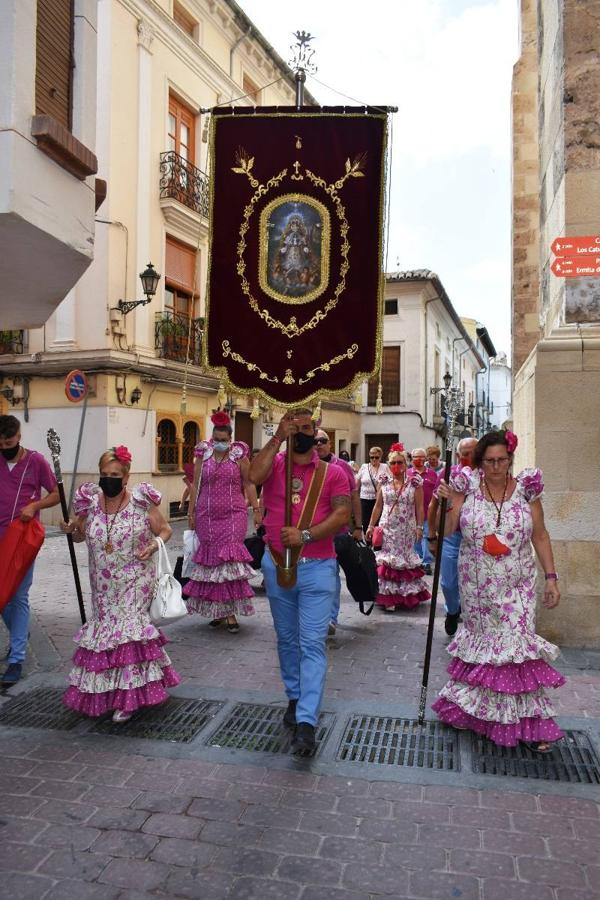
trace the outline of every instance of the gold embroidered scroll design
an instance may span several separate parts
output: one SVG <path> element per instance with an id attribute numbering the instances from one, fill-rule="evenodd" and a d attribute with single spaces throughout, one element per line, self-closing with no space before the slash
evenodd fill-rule
<path id="1" fill-rule="evenodd" d="M 244 208 L 243 220 L 239 230 L 240 240 L 237 246 L 237 272 L 241 280 L 242 291 L 248 298 L 250 307 L 268 326 L 279 330 L 289 339 L 301 336 L 305 331 L 315 329 L 337 305 L 346 287 L 346 276 L 349 270 L 348 253 L 350 249 L 348 238 L 349 226 L 346 216 L 346 210 L 338 194 L 348 178 L 364 177 L 363 169 L 366 161 L 367 153 L 360 154 L 351 162 L 348 157 L 345 164 L 345 174 L 330 185 L 322 178 L 305 168 L 306 177 L 329 195 L 335 206 L 337 216 L 340 221 L 340 233 L 342 240 L 340 251 L 342 259 L 339 272 L 340 279 L 332 296 L 322 309 L 316 311 L 312 317 L 302 325 L 298 325 L 296 316 L 292 316 L 287 324 L 272 316 L 268 309 L 261 307 L 252 293 L 249 282 L 245 275 L 246 263 L 244 256 L 247 245 L 245 236 L 249 230 L 251 217 L 255 211 L 258 200 L 279 184 L 287 174 L 287 169 L 272 177 L 265 185 L 258 182 L 250 173 L 255 161 L 244 149 L 239 148 L 236 158 L 237 166 L 231 169 L 238 174 L 245 174 L 256 189 L 249 203 Z"/>
<path id="2" fill-rule="evenodd" d="M 347 359 L 351 359 L 357 354 L 359 347 L 355 342 L 344 353 L 340 354 L 308 371 L 303 377 L 295 378 L 291 368 L 287 368 L 281 380 L 285 385 L 305 384 L 315 377 L 319 371 L 328 372 L 331 368 Z M 223 340 L 222 345 L 223 358 L 230 357 L 251 372 L 258 371 L 260 379 L 274 383 L 279 383 L 279 377 L 271 376 L 255 363 L 248 361 L 240 354 L 232 350 L 228 340 Z"/>

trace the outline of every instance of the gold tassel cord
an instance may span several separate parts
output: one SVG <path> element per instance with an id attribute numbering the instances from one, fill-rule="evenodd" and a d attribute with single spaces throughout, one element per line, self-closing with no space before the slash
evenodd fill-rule
<path id="1" fill-rule="evenodd" d="M 383 414 L 382 389 L 381 377 L 378 384 L 378 390 L 375 409 L 376 414 L 380 415 Z"/>
<path id="2" fill-rule="evenodd" d="M 318 398 L 317 404 L 314 409 L 311 418 L 317 425 L 320 424 L 322 416 L 321 404 L 321 400 Z"/>
<path id="3" fill-rule="evenodd" d="M 258 398 L 254 397 L 252 410 L 249 417 L 253 420 L 257 420 L 260 416 L 260 407 Z"/>
<path id="4" fill-rule="evenodd" d="M 217 396 L 217 404 L 220 409 L 225 405 L 227 398 L 225 388 L 222 382 L 219 385 Z"/>

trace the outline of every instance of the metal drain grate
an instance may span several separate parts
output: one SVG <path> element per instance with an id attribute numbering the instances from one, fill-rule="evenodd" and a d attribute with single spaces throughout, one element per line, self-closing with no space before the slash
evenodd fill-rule
<path id="1" fill-rule="evenodd" d="M 227 720 L 206 742 L 209 746 L 275 753 L 290 753 L 292 731 L 284 727 L 282 722 L 283 708 L 265 705 L 240 703 L 236 706 Z M 334 716 L 329 713 L 322 713 L 316 731 L 317 746 L 312 756 L 318 755 L 333 724 Z"/>
<path id="2" fill-rule="evenodd" d="M 475 773 L 574 783 L 600 784 L 600 761 L 586 733 L 579 731 L 565 731 L 565 737 L 555 745 L 551 753 L 543 755 L 533 752 L 522 744 L 512 747 L 499 747 L 486 739 L 478 736 L 472 737 L 472 765 Z"/>
<path id="3" fill-rule="evenodd" d="M 460 770 L 457 733 L 436 721 L 428 721 L 422 726 L 414 719 L 353 715 L 348 722 L 337 755 L 337 760 L 355 762 L 401 766 L 415 768 L 456 771 Z"/>
<path id="4" fill-rule="evenodd" d="M 92 731 L 96 733 L 117 735 L 129 737 L 168 741 L 180 743 L 190 743 L 207 722 L 223 707 L 223 702 L 202 700 L 187 700 L 171 697 L 166 704 L 142 710 L 126 723 L 116 724 L 109 718 L 97 723 Z"/>
<path id="5" fill-rule="evenodd" d="M 17 696 L 4 705 L 0 713 L 0 725 L 61 730 L 70 730 L 82 722 L 82 718 L 80 714 L 66 707 L 61 700 L 65 689 L 38 688 Z"/>

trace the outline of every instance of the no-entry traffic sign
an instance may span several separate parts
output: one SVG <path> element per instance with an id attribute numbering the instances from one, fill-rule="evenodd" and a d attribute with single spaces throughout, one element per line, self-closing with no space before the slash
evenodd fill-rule
<path id="1" fill-rule="evenodd" d="M 66 376 L 65 383 L 65 393 L 69 401 L 74 402 L 79 402 L 84 399 L 88 391 L 88 381 L 84 372 L 78 369 L 74 369 Z"/>
<path id="2" fill-rule="evenodd" d="M 596 277 L 600 275 L 600 255 L 586 258 L 566 257 L 559 257 L 555 259 L 551 265 L 551 270 L 556 276 L 563 277 Z"/>
<path id="3" fill-rule="evenodd" d="M 589 236 L 559 237 L 554 240 L 551 245 L 551 249 L 554 254 L 559 257 L 579 257 L 589 255 L 600 254 L 600 235 L 591 235 Z"/>

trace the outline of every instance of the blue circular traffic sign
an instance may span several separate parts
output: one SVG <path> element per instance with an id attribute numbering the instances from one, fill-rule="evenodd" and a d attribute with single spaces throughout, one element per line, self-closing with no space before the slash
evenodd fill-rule
<path id="1" fill-rule="evenodd" d="M 67 399 L 73 402 L 78 402 L 84 399 L 88 391 L 88 381 L 84 372 L 80 370 L 76 369 L 70 372 L 66 377 L 65 382 L 65 392 Z"/>

